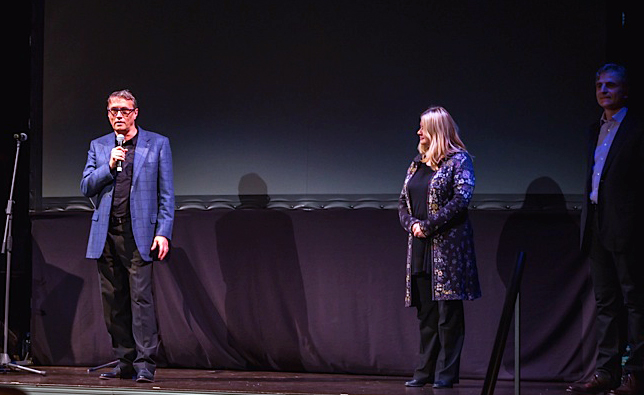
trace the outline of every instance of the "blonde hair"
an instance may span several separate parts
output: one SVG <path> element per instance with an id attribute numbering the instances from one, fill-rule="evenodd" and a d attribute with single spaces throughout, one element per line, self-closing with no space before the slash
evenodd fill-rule
<path id="1" fill-rule="evenodd" d="M 418 150 L 422 156 L 421 161 L 429 165 L 433 170 L 437 170 L 441 161 L 445 158 L 457 152 L 461 152 L 466 151 L 466 147 L 458 135 L 458 126 L 448 112 L 443 107 L 435 106 L 428 109 L 421 114 L 421 119 L 420 123 L 422 132 L 429 142 L 426 144 L 419 143 Z"/>

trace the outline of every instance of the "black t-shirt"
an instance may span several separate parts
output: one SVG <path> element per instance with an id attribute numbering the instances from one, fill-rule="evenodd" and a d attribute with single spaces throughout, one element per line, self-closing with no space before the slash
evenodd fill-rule
<path id="1" fill-rule="evenodd" d="M 115 217 L 125 217 L 129 215 L 129 200 L 132 181 L 135 152 L 138 132 L 133 138 L 124 142 L 123 147 L 127 149 L 125 159 L 122 164 L 122 171 L 118 172 L 115 169 L 115 183 L 112 204 L 111 215 Z"/>

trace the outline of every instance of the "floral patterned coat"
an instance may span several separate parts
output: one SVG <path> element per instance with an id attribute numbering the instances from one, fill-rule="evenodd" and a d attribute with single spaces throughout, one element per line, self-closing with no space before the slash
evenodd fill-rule
<path id="1" fill-rule="evenodd" d="M 424 259 L 431 259 L 431 274 L 433 289 L 432 300 L 471 300 L 479 298 L 481 294 L 476 263 L 472 228 L 468 215 L 468 206 L 472 196 L 475 184 L 475 177 L 471 158 L 467 152 L 458 152 L 443 160 L 430 179 L 427 198 L 428 220 L 420 220 L 412 217 L 410 200 L 407 189 L 407 184 L 417 169 L 421 156 L 417 156 L 408 169 L 399 201 L 399 216 L 402 227 L 409 233 L 408 240 L 406 271 L 406 284 L 405 307 L 413 306 L 411 287 L 412 227 L 418 221 L 430 244 Z"/>

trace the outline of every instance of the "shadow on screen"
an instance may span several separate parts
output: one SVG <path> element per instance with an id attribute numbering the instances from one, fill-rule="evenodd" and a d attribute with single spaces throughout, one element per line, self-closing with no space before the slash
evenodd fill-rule
<path id="1" fill-rule="evenodd" d="M 239 197 L 241 205 L 236 209 L 222 216 L 216 223 L 216 241 L 223 278 L 227 286 L 226 301 L 226 315 L 228 323 L 228 341 L 246 361 L 248 369 L 264 369 L 294 371 L 305 371 L 304 361 L 318 361 L 318 354 L 312 342 L 308 326 L 308 314 L 302 276 L 291 218 L 283 211 L 266 208 L 270 200 L 266 183 L 259 175 L 252 173 L 243 176 L 239 183 Z"/>
<path id="2" fill-rule="evenodd" d="M 73 351 L 71 339 L 80 295 L 84 285 L 84 280 L 57 267 L 47 263 L 38 242 L 34 242 L 32 251 L 33 263 L 32 317 L 32 326 L 33 354 L 39 364 L 44 365 L 73 364 L 76 360 Z"/>
<path id="3" fill-rule="evenodd" d="M 589 364 L 583 358 L 581 343 L 583 339 L 582 326 L 582 294 L 589 292 L 590 285 L 586 276 L 578 276 L 583 269 L 584 261 L 579 251 L 579 227 L 578 218 L 567 210 L 564 196 L 558 184 L 550 177 L 541 177 L 532 181 L 527 189 L 523 205 L 518 211 L 510 215 L 501 233 L 497 253 L 497 267 L 499 275 L 507 289 L 518 251 L 524 251 L 527 257 L 520 292 L 521 318 L 520 322 L 521 338 L 521 377 L 527 379 L 546 376 L 571 381 L 581 378 L 584 373 L 584 364 Z M 514 372 L 514 329 L 510 329 L 502 364 L 508 372 Z"/>
<path id="4" fill-rule="evenodd" d="M 199 344 L 199 348 L 193 349 L 194 354 L 188 357 L 187 361 L 198 361 L 206 364 L 201 367 L 218 368 L 222 367 L 237 369 L 243 367 L 243 359 L 236 353 L 234 349 L 228 346 L 226 326 L 224 321 L 212 299 L 211 294 L 204 285 L 201 277 L 196 271 L 186 252 L 183 248 L 174 248 L 167 266 L 171 273 L 171 277 L 176 283 L 176 288 L 181 294 L 182 302 L 182 315 L 178 317 L 174 316 L 170 318 L 171 322 L 180 319 L 185 320 L 186 324 L 192 331 L 190 338 Z M 160 363 L 167 363 L 166 350 L 167 345 L 162 341 L 159 353 Z M 170 347 L 176 347 L 181 343 L 180 339 Z M 190 353 L 185 346 L 182 353 Z"/>

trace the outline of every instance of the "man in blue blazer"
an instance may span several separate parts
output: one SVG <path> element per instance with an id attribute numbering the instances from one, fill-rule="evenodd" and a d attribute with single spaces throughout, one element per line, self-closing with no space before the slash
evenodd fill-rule
<path id="1" fill-rule="evenodd" d="M 598 70 L 595 83 L 597 103 L 603 108 L 602 120 L 591 127 L 588 142 L 586 185 L 581 222 L 582 250 L 588 253 L 596 303 L 597 356 L 594 376 L 588 382 L 572 385 L 567 391 L 578 394 L 598 394 L 608 392 L 619 395 L 644 395 L 644 263 L 642 259 L 641 243 L 644 238 L 644 206 L 642 200 L 644 193 L 644 125 L 636 109 L 627 107 L 629 91 L 626 69 L 619 65 L 607 64 Z M 630 355 L 622 370 L 622 358 L 627 342 L 631 348 Z"/>
<path id="2" fill-rule="evenodd" d="M 86 257 L 97 260 L 100 280 L 104 316 L 108 331 L 112 339 L 112 346 L 119 363 L 111 372 L 101 374 L 100 378 L 135 378 L 140 382 L 154 382 L 155 356 L 159 342 L 154 304 L 152 274 L 152 260 L 161 260 L 168 254 L 174 218 L 174 195 L 171 151 L 168 138 L 140 128 L 135 124 L 138 113 L 137 100 L 128 90 L 113 92 L 108 99 L 108 116 L 113 132 L 92 141 L 90 147 L 81 183 L 81 192 L 90 199 L 96 209 L 93 214 Z"/>

